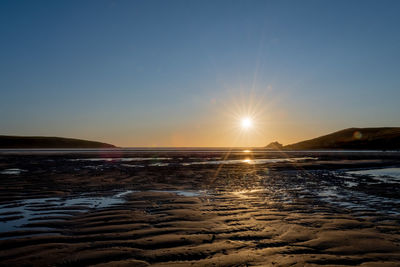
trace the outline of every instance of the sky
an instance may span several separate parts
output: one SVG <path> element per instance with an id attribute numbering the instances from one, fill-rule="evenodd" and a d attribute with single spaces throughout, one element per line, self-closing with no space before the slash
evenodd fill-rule
<path id="1" fill-rule="evenodd" d="M 339 1 L 238 1 L 180 1 L 176 0 L 148 1 L 112 1 L 108 0 L 76 1 L 10 1 L 2 0 L 0 7 L 0 135 L 17 135 L 61 136 L 101 141 L 127 147 L 148 146 L 186 146 L 199 147 L 263 146 L 273 141 L 288 144 L 351 127 L 400 126 L 400 1 Z M 240 122 L 243 117 L 250 117 L 254 124 L 248 129 L 240 128 Z"/>

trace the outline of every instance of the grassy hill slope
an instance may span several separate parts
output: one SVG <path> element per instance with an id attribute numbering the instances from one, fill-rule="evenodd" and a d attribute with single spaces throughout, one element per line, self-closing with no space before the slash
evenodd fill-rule
<path id="1" fill-rule="evenodd" d="M 93 141 L 84 140 L 78 139 L 67 138 L 55 137 L 27 136 L 10 136 L 0 135 L 0 148 L 62 148 L 111 148 L 116 147 L 110 144 Z"/>
<path id="2" fill-rule="evenodd" d="M 400 149 L 400 127 L 381 127 L 379 128 L 350 128 L 312 139 L 284 146 L 283 149 L 288 150 L 303 150 L 326 149 L 346 149 L 369 150 L 395 150 Z"/>

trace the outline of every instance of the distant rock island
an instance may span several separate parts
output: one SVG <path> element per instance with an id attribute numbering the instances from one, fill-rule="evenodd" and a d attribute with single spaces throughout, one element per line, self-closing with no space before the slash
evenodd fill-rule
<path id="1" fill-rule="evenodd" d="M 109 144 L 100 142 L 69 138 L 53 137 L 31 136 L 10 136 L 0 135 L 0 148 L 4 149 L 21 148 L 113 148 L 116 146 Z"/>
<path id="2" fill-rule="evenodd" d="M 276 141 L 274 142 L 272 142 L 266 146 L 265 147 L 266 149 L 277 150 L 281 150 L 283 149 L 283 145 Z"/>
<path id="3" fill-rule="evenodd" d="M 350 128 L 339 131 L 323 136 L 289 145 L 283 146 L 282 150 L 302 150 L 345 149 L 352 150 L 350 149 L 359 150 L 400 150 L 400 127 L 380 127 L 378 128 Z"/>

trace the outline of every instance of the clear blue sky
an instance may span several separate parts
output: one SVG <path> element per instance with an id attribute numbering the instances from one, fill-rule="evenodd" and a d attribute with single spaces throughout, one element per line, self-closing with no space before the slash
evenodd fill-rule
<path id="1" fill-rule="evenodd" d="M 400 1 L 173 1 L 4 1 L 0 1 L 0 134 L 61 136 L 100 140 L 123 146 L 258 146 L 277 140 L 285 144 L 348 127 L 389 126 L 400 126 Z M 248 116 L 244 110 L 255 111 L 254 120 L 256 124 L 252 132 L 242 133 L 235 126 L 239 116 Z"/>

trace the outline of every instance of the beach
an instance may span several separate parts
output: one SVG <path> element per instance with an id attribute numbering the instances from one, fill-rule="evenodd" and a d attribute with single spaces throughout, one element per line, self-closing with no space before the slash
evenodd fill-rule
<path id="1" fill-rule="evenodd" d="M 357 151 L 349 152 L 288 152 L 208 150 L 162 151 L 152 150 L 129 151 L 105 150 L 101 151 L 47 151 L 39 153 L 7 151 L 0 155 L 0 266 L 254 266 L 400 266 L 400 152 Z"/>

